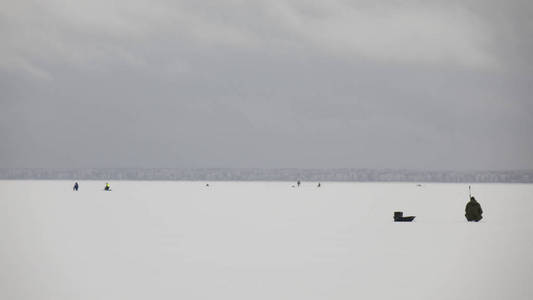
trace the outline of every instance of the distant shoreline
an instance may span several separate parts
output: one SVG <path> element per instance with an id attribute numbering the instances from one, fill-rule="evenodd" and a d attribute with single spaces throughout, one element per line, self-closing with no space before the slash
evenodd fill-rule
<path id="1" fill-rule="evenodd" d="M 149 168 L 116 168 L 66 169 L 22 168 L 2 168 L 0 172 L 0 180 L 127 180 L 150 181 L 297 181 L 352 182 L 398 182 L 473 183 L 533 183 L 533 170 L 487 171 L 422 171 L 418 170 L 368 169 L 292 169 L 288 168 L 278 169 L 239 169 L 221 168 L 199 169 Z"/>

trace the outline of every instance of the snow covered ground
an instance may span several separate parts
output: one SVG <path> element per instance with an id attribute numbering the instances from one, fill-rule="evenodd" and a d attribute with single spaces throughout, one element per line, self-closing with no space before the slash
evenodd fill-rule
<path id="1" fill-rule="evenodd" d="M 484 209 L 484 219 L 479 223 L 466 223 L 464 209 L 468 196 L 468 184 L 423 184 L 420 188 L 414 183 L 324 183 L 320 189 L 313 183 L 304 182 L 301 188 L 292 188 L 289 182 L 210 182 L 209 188 L 202 182 L 147 182 L 119 181 L 111 182 L 113 192 L 103 192 L 104 182 L 81 181 L 79 192 L 72 192 L 73 181 L 0 181 L 0 299 L 242 299 L 533 299 L 533 185 L 507 184 L 474 184 L 472 190 Z M 414 223 L 392 223 L 392 216 L 395 209 L 417 217 Z"/>

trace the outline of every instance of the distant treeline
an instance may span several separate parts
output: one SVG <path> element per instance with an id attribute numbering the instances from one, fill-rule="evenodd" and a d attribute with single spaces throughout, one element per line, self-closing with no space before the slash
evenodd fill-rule
<path id="1" fill-rule="evenodd" d="M 515 171 L 423 171 L 399 170 L 345 169 L 227 169 L 223 168 L 211 169 L 176 169 L 154 168 L 128 168 L 126 169 L 0 169 L 0 179 L 64 180 L 172 180 L 195 181 L 327 181 L 388 182 L 481 182 L 524 183 L 533 183 L 533 170 Z"/>

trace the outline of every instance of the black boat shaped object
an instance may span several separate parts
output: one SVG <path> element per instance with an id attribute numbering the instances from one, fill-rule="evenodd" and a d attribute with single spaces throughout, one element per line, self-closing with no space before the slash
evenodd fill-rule
<path id="1" fill-rule="evenodd" d="M 394 217 L 393 217 L 395 222 L 412 222 L 415 218 L 415 216 L 403 216 L 403 212 L 394 212 Z"/>

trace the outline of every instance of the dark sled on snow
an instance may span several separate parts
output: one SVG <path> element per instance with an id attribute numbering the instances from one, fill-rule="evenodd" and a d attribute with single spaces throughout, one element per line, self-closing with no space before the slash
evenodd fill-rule
<path id="1" fill-rule="evenodd" d="M 412 222 L 415 218 L 415 216 L 403 216 L 403 212 L 394 212 L 394 218 L 393 216 L 394 222 Z"/>

